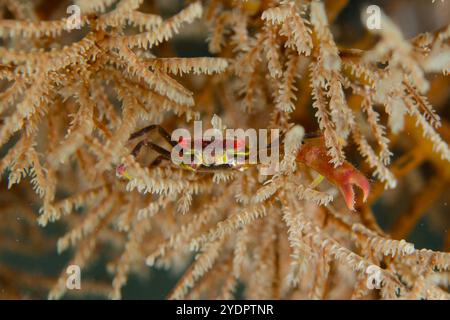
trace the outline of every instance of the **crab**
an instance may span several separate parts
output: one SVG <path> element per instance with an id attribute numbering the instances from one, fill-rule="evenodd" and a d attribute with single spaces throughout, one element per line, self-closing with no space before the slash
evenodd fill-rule
<path id="1" fill-rule="evenodd" d="M 142 140 L 136 144 L 131 153 L 136 158 L 144 145 L 158 154 L 157 158 L 152 162 L 151 166 L 159 165 L 163 161 L 170 161 L 177 166 L 183 169 L 201 173 L 228 170 L 244 171 L 252 166 L 248 163 L 249 153 L 249 148 L 245 140 L 237 139 L 231 141 L 224 139 L 217 143 L 222 143 L 224 152 L 217 155 L 213 155 L 212 159 L 205 159 L 202 155 L 202 151 L 214 141 L 204 139 L 198 140 L 192 140 L 180 137 L 178 141 L 173 141 L 170 134 L 160 125 L 152 124 L 130 135 L 129 142 L 156 130 L 159 134 L 171 147 L 170 151 L 146 139 Z M 336 167 L 332 163 L 331 159 L 327 152 L 323 137 L 316 134 L 307 134 L 296 156 L 296 161 L 315 171 L 319 174 L 316 184 L 317 186 L 324 178 L 337 187 L 341 193 L 347 206 L 350 210 L 355 211 L 355 197 L 354 186 L 358 187 L 363 193 L 363 201 L 366 202 L 370 191 L 370 185 L 368 179 L 350 163 L 346 161 Z M 185 162 L 179 159 L 175 162 L 172 157 L 172 150 L 177 146 L 182 148 L 181 154 L 188 156 L 191 161 Z M 116 174 L 120 177 L 132 180 L 125 164 L 120 164 L 116 169 Z M 202 150 L 195 150 L 192 145 L 200 145 Z M 236 156 L 240 156 L 245 161 L 236 161 Z"/>

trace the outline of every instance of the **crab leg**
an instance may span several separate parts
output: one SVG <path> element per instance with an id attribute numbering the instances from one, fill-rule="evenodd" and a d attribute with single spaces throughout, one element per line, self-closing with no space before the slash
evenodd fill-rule
<path id="1" fill-rule="evenodd" d="M 132 140 L 144 135 L 158 128 L 158 132 L 164 140 L 174 147 L 174 146 L 178 143 L 171 140 L 171 136 L 164 128 L 159 125 L 155 124 L 142 128 L 141 130 L 140 130 L 134 133 L 130 136 L 129 140 Z"/>
<path id="2" fill-rule="evenodd" d="M 143 146 L 146 146 L 150 148 L 159 154 L 159 156 L 152 162 L 152 166 L 157 164 L 163 160 L 171 160 L 171 156 L 169 151 L 151 142 L 145 140 L 141 140 L 135 147 L 132 152 L 132 156 L 136 157 Z M 124 177 L 129 180 L 133 179 L 132 178 L 128 172 L 125 164 L 120 164 L 116 169 L 116 174 L 120 177 Z"/>
<path id="3" fill-rule="evenodd" d="M 144 140 L 142 141 L 140 141 L 135 147 L 132 152 L 132 154 L 135 158 L 137 156 L 140 150 L 143 146 L 146 146 L 153 150 L 165 158 L 169 160 L 171 159 L 171 155 L 169 151 L 151 142 Z"/>
<path id="4" fill-rule="evenodd" d="M 159 155 L 152 163 L 152 165 L 156 165 L 163 160 L 171 160 L 171 153 L 167 150 L 155 144 L 144 139 L 137 144 L 132 151 L 132 156 L 136 157 L 143 146 L 147 146 L 159 154 Z M 145 135 L 146 134 L 156 129 L 157 129 L 161 137 L 173 147 L 178 143 L 172 141 L 169 133 L 161 126 L 156 124 L 152 124 L 130 135 L 129 141 Z M 120 177 L 124 177 L 131 181 L 131 177 L 129 174 L 125 165 L 121 163 L 116 169 L 116 174 Z"/>

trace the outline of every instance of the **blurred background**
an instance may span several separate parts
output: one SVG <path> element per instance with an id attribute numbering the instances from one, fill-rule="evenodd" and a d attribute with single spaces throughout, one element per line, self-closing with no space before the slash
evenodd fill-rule
<path id="1" fill-rule="evenodd" d="M 45 299 L 49 288 L 53 285 L 67 263 L 71 254 L 70 250 L 59 256 L 56 251 L 56 239 L 66 231 L 64 225 L 59 223 L 51 224 L 45 228 L 38 227 L 36 220 L 38 215 L 39 199 L 35 196 L 28 180 L 8 189 L 7 177 L 3 176 L 0 182 L 0 298 Z M 450 191 L 448 179 L 432 164 L 424 162 L 417 168 L 407 173 L 401 181 L 397 190 L 382 193 L 372 207 L 379 223 L 385 231 L 391 231 L 397 236 L 403 236 L 418 248 L 426 248 L 442 251 L 449 251 L 450 236 L 448 231 L 450 226 L 449 204 L 450 200 Z M 332 28 L 338 42 L 350 46 L 364 38 L 364 29 L 360 18 L 362 9 L 373 3 L 380 6 L 400 27 L 406 37 L 410 38 L 422 32 L 436 30 L 450 23 L 450 1 L 414 0 L 383 0 L 363 1 L 353 0 L 341 13 Z M 180 274 L 149 269 L 143 265 L 143 277 L 131 276 L 122 293 L 125 299 L 164 299 L 177 280 Z M 104 298 L 101 294 L 109 289 L 111 278 L 105 267 L 110 258 L 106 247 L 90 269 L 82 272 L 82 285 L 85 293 L 82 297 L 73 291 L 65 298 Z M 186 28 L 170 44 L 175 52 L 181 56 L 208 56 L 205 26 L 198 22 Z M 450 118 L 449 79 L 441 82 L 431 89 L 430 100 L 446 123 Z M 160 0 L 155 2 L 154 7 L 166 17 L 177 12 L 185 6 L 181 0 Z M 42 1 L 40 8 L 43 17 L 49 6 L 60 6 L 57 1 Z M 416 222 L 409 230 L 403 227 L 406 220 Z M 55 11 L 64 16 L 65 8 L 59 7 Z M 449 132 L 440 132 L 448 142 Z M 0 150 L 0 156 L 4 155 L 7 150 Z"/>

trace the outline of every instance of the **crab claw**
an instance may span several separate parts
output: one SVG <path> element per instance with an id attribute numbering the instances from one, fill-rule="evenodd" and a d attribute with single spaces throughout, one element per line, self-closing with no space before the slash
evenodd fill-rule
<path id="1" fill-rule="evenodd" d="M 308 141 L 303 144 L 297 155 L 296 160 L 302 163 L 321 174 L 323 176 L 330 182 L 338 187 L 344 198 L 346 204 L 349 209 L 353 211 L 355 210 L 355 199 L 354 186 L 356 186 L 362 190 L 363 194 L 363 201 L 366 202 L 370 191 L 370 184 L 366 177 L 352 165 L 349 162 L 345 161 L 338 167 L 334 167 L 328 154 L 322 139 L 315 139 L 312 141 Z"/>
<path id="2" fill-rule="evenodd" d="M 341 171 L 342 175 L 338 174 L 333 182 L 337 184 L 344 198 L 346 204 L 349 209 L 353 211 L 355 210 L 355 195 L 353 187 L 356 186 L 362 190 L 363 194 L 363 201 L 366 202 L 370 191 L 370 185 L 368 181 L 365 176 L 348 163 L 344 163 L 341 167 L 336 168 L 337 171 Z"/>

